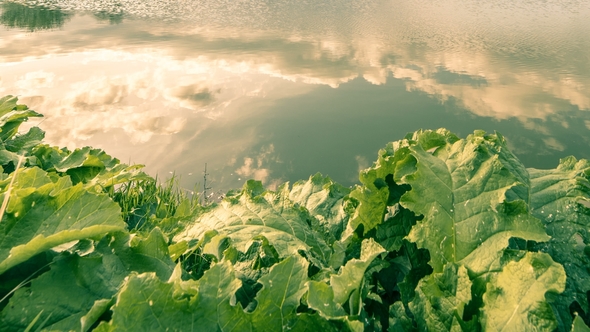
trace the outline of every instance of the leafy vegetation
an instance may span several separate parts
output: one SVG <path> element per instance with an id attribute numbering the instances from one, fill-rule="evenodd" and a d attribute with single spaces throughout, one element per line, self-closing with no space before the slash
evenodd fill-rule
<path id="1" fill-rule="evenodd" d="M 10 96 L 0 99 L 0 191 L 3 200 L 0 227 L 0 331 L 51 330 L 114 331 L 123 330 L 226 331 L 530 331 L 587 331 L 590 318 L 589 302 L 590 282 L 590 161 L 564 158 L 555 170 L 526 169 L 512 153 L 501 135 L 476 131 L 464 140 L 445 130 L 414 132 L 399 141 L 387 144 L 372 167 L 360 173 L 361 184 L 350 190 L 317 173 L 305 181 L 282 185 L 275 191 L 266 190 L 259 181 L 247 181 L 241 190 L 230 191 L 221 202 L 200 206 L 197 198 L 178 189 L 173 180 L 163 185 L 141 172 L 141 166 L 127 166 L 98 149 L 86 148 L 71 151 L 42 144 L 43 133 L 38 127 L 18 135 L 18 127 L 27 117 L 41 116 Z"/>

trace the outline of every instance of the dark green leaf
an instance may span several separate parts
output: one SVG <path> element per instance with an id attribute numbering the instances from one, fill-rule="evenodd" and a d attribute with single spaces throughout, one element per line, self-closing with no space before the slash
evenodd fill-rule
<path id="1" fill-rule="evenodd" d="M 434 273 L 427 277 L 421 280 L 416 289 L 416 297 L 409 305 L 416 319 L 420 331 L 462 331 L 464 326 L 468 325 L 463 321 L 463 314 L 465 306 L 471 301 L 471 283 L 465 267 L 452 264 L 447 264 L 442 273 Z"/>
<path id="2" fill-rule="evenodd" d="M 292 190 L 285 194 L 293 203 L 305 207 L 314 218 L 318 219 L 320 228 L 319 231 L 323 233 L 325 239 L 330 244 L 339 239 L 347 224 L 349 217 L 344 207 L 344 201 L 351 190 L 334 182 L 329 177 L 323 177 L 318 173 L 311 177 L 306 181 L 299 181 L 293 184 Z M 283 190 L 288 190 L 286 184 Z M 276 191 L 281 192 L 280 188 Z"/>
<path id="3" fill-rule="evenodd" d="M 43 139 L 45 135 L 44 131 L 37 127 L 32 127 L 26 134 L 18 135 L 11 139 L 6 141 L 5 144 L 6 150 L 16 153 L 21 153 L 25 152 L 30 153 L 32 148 L 40 144 Z"/>
<path id="4" fill-rule="evenodd" d="M 8 307 L 0 314 L 0 331 L 20 331 L 40 313 L 45 328 L 56 330 L 80 330 L 82 317 L 86 326 L 92 325 L 111 304 L 110 299 L 114 296 L 123 280 L 133 271 L 139 272 L 156 271 L 159 278 L 165 280 L 170 277 L 174 264 L 168 256 L 166 241 L 159 230 L 155 228 L 145 240 L 136 236 L 130 242 L 128 234 L 122 233 L 106 237 L 96 245 L 95 252 L 85 257 L 65 253 L 56 257 L 50 271 L 33 280 L 31 286 L 19 289 L 10 300 Z"/>
<path id="5" fill-rule="evenodd" d="M 587 294 L 590 290 L 590 258 L 587 252 L 590 244 L 590 209 L 582 203 L 590 200 L 590 162 L 583 160 L 578 161 L 571 156 L 562 160 L 555 170 L 542 170 L 530 169 L 532 190 L 531 201 L 532 213 L 544 222 L 547 232 L 552 238 L 548 242 L 537 245 L 537 249 L 547 253 L 557 262 L 563 265 L 568 276 L 565 291 L 556 298 L 551 304 L 558 315 L 560 329 L 566 330 L 571 326 L 573 317 L 570 313 L 570 305 L 576 302 L 586 315 L 590 314 Z"/>

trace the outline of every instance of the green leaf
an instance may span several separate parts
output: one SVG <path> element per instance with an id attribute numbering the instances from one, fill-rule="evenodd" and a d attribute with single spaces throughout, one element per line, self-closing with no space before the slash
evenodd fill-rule
<path id="1" fill-rule="evenodd" d="M 590 332 L 590 328 L 588 327 L 580 316 L 576 316 L 573 321 L 571 332 Z"/>
<path id="2" fill-rule="evenodd" d="M 33 149 L 32 154 L 37 158 L 36 162 L 38 166 L 46 171 L 64 173 L 70 176 L 74 184 L 82 182 L 90 186 L 97 186 L 105 188 L 135 180 L 146 180 L 151 178 L 141 171 L 144 165 L 135 165 L 129 166 L 124 164 L 120 164 L 119 160 L 108 155 L 103 150 L 86 147 L 72 151 L 65 148 L 61 149 L 42 144 L 37 146 Z"/>
<path id="3" fill-rule="evenodd" d="M 195 299 L 191 299 L 191 310 L 195 313 L 191 318 L 194 325 L 209 331 L 219 330 L 223 331 L 240 330 L 238 326 L 243 327 L 247 327 L 243 330 L 251 330 L 250 324 L 240 306 L 231 304 L 231 297 L 238 290 L 241 285 L 240 281 L 236 279 L 234 272 L 230 264 L 224 262 L 214 266 L 204 274 L 199 283 L 199 291 L 198 295 Z"/>
<path id="4" fill-rule="evenodd" d="M 67 183 L 67 178 L 61 178 L 54 183 L 47 173 L 37 167 L 33 167 L 18 172 L 6 211 L 0 223 L 0 274 L 4 273 L 9 268 L 23 262 L 41 252 L 61 244 L 76 240 L 102 235 L 114 231 L 123 230 L 125 225 L 121 218 L 119 206 L 105 195 L 95 194 L 87 192 L 81 185 L 73 186 Z M 1 191 L 6 191 L 11 177 L 0 183 Z"/>
<path id="5" fill-rule="evenodd" d="M 414 326 L 411 318 L 409 318 L 403 305 L 401 301 L 397 301 L 390 306 L 389 315 L 389 332 L 402 332 L 417 331 L 417 328 Z"/>
<path id="6" fill-rule="evenodd" d="M 147 331 L 159 331 L 168 329 L 174 331 L 189 331 L 194 330 L 194 323 L 191 319 L 193 315 L 189 310 L 189 299 L 174 297 L 175 284 L 163 282 L 152 273 L 146 273 L 139 275 L 131 275 L 122 288 L 117 298 L 117 303 L 112 307 L 113 315 L 109 324 L 101 324 L 96 330 L 103 331 L 126 331 L 131 327 L 136 330 Z M 209 331 L 215 331 L 206 320 L 202 319 L 198 326 Z M 194 315 L 202 317 L 204 311 L 196 311 Z M 229 288 L 223 287 L 219 289 L 222 294 Z"/>
<path id="7" fill-rule="evenodd" d="M 222 261 L 224 251 L 228 248 L 230 241 L 228 237 L 224 235 L 216 235 L 211 238 L 205 238 L 207 241 L 203 243 L 202 252 L 204 254 L 211 255 L 215 257 L 216 261 Z"/>
<path id="8" fill-rule="evenodd" d="M 84 332 L 89 330 L 111 306 L 115 303 L 115 298 L 105 299 L 96 300 L 93 305 L 90 309 L 85 315 L 80 318 L 80 330 Z"/>
<path id="9" fill-rule="evenodd" d="M 387 214 L 385 215 L 384 222 L 376 226 L 375 231 L 368 233 L 368 236 L 372 236 L 385 248 L 389 251 L 396 251 L 400 250 L 404 242 L 405 238 L 409 233 L 419 218 L 411 211 L 403 207 L 399 204 L 395 204 L 395 205 L 387 207 Z"/>
<path id="10" fill-rule="evenodd" d="M 308 210 L 310 214 L 318 220 L 320 228 L 327 242 L 330 244 L 339 239 L 347 224 L 349 216 L 345 209 L 344 202 L 351 190 L 334 182 L 328 177 L 323 177 L 318 173 L 309 178 L 307 181 L 300 181 L 296 182 L 286 196 L 294 203 L 304 207 Z M 288 190 L 288 186 L 284 185 L 285 190 Z M 280 188 L 276 191 L 281 192 Z"/>
<path id="11" fill-rule="evenodd" d="M 194 239 L 200 239 L 207 231 L 214 230 L 231 238 L 234 246 L 241 252 L 246 252 L 251 240 L 258 236 L 264 236 L 276 250 L 280 257 L 290 256 L 301 250 L 308 251 L 323 264 L 327 264 L 330 258 L 331 250 L 321 236 L 311 228 L 312 218 L 306 210 L 295 206 L 284 197 L 282 203 L 273 201 L 277 197 L 273 195 L 262 196 L 263 194 L 255 182 L 248 182 L 240 193 L 228 197 L 212 210 L 201 215 L 192 224 L 174 238 L 175 243 L 184 240 L 188 242 Z"/>
<path id="12" fill-rule="evenodd" d="M 10 95 L 0 98 L 0 116 L 4 116 L 5 115 L 11 111 L 16 108 L 17 104 L 18 98 L 11 95 Z"/>
<path id="13" fill-rule="evenodd" d="M 169 278 L 174 266 L 167 253 L 166 240 L 159 230 L 155 228 L 145 240 L 135 235 L 131 241 L 128 234 L 121 233 L 103 238 L 96 246 L 95 251 L 86 257 L 65 253 L 56 257 L 49 272 L 43 274 L 32 281 L 31 286 L 17 290 L 0 316 L 0 331 L 20 331 L 41 311 L 45 328 L 56 330 L 79 330 L 91 325 L 112 305 L 111 301 L 123 280 L 133 271 L 140 272 L 155 271 L 159 278 L 165 280 Z"/>
<path id="14" fill-rule="evenodd" d="M 41 327 L 61 330 L 80 329 L 80 319 L 92 306 L 96 300 L 113 296 L 119 283 L 123 280 L 124 276 L 114 275 L 111 266 L 104 266 L 101 257 L 87 258 L 81 258 L 76 255 L 62 256 L 55 260 L 50 271 L 33 280 L 31 287 L 19 289 L 10 300 L 6 309 L 2 311 L 0 318 L 0 331 L 20 331 L 41 312 L 45 324 Z"/>
<path id="15" fill-rule="evenodd" d="M 284 330 L 293 325 L 297 317 L 296 310 L 300 303 L 301 296 L 307 291 L 307 270 L 308 264 L 304 259 L 299 256 L 291 256 L 280 263 L 273 266 L 268 274 L 258 280 L 264 286 L 258 294 L 256 298 L 258 305 L 256 309 L 252 314 L 252 322 L 253 330 L 258 331 L 277 331 Z"/>
<path id="16" fill-rule="evenodd" d="M 325 319 L 316 313 L 317 314 L 310 314 L 304 313 L 299 315 L 297 320 L 293 326 L 289 331 L 296 332 L 316 332 L 320 331 L 325 332 L 339 332 L 343 331 L 342 326 L 336 322 L 332 322 Z"/>
<path id="17" fill-rule="evenodd" d="M 334 291 L 332 287 L 324 282 L 310 281 L 309 284 L 309 291 L 307 301 L 309 307 L 316 310 L 324 317 L 330 319 L 336 319 L 343 318 L 348 315 L 342 304 L 334 300 Z"/>
<path id="18" fill-rule="evenodd" d="M 90 147 L 85 147 L 80 149 L 76 149 L 73 151 L 63 159 L 54 165 L 55 170 L 59 172 L 66 172 L 70 170 L 82 167 L 95 168 L 93 167 L 99 168 L 112 167 L 118 164 L 118 160 L 108 155 L 103 151 L 99 149 L 94 149 Z"/>
<path id="19" fill-rule="evenodd" d="M 492 265 L 498 262 L 511 237 L 516 237 L 539 242 L 549 240 L 540 221 L 530 215 L 527 207 L 529 196 L 528 174 L 525 168 L 508 149 L 506 142 L 500 134 L 486 135 L 482 132 L 477 132 L 460 141 L 446 130 L 417 132 L 410 138 L 397 143 L 395 172 L 394 180 L 398 183 L 411 185 L 411 189 L 399 199 L 402 206 L 425 218 L 414 226 L 408 237 L 420 247 L 430 250 L 431 262 L 435 272 L 441 272 L 447 262 L 464 264 L 472 273 L 480 274 L 488 271 Z"/>
<path id="20" fill-rule="evenodd" d="M 336 302 L 343 304 L 348 298 L 353 290 L 358 289 L 363 278 L 365 271 L 376 257 L 385 251 L 382 247 L 371 239 L 362 241 L 361 255 L 360 259 L 353 259 L 347 262 L 338 275 L 334 275 L 331 277 L 330 284 L 334 291 L 334 298 Z"/>
<path id="21" fill-rule="evenodd" d="M 22 287 L 27 285 L 31 280 L 48 271 L 54 257 L 59 254 L 52 251 L 46 251 L 35 256 L 25 262 L 6 271 L 4 274 L 0 275 L 0 300 L 0 311 L 2 311 L 7 304 L 11 294 L 13 293 Z"/>
<path id="22" fill-rule="evenodd" d="M 546 299 L 549 294 L 561 293 L 565 289 L 566 275 L 562 266 L 554 262 L 548 254 L 528 252 L 520 261 L 508 262 L 501 272 L 492 276 L 483 298 L 484 306 L 481 312 L 481 319 L 484 330 L 491 331 L 526 331 L 530 330 L 541 331 L 553 331 L 557 326 L 555 315 Z"/>
<path id="23" fill-rule="evenodd" d="M 230 263 L 226 261 L 216 264 L 207 271 L 199 281 L 181 281 L 179 277 L 180 271 L 176 272 L 168 283 L 163 282 L 150 273 L 130 277 L 121 290 L 113 310 L 113 320 L 100 328 L 104 331 L 128 330 L 130 326 L 138 330 L 146 331 L 166 329 L 184 331 L 199 330 L 210 331 L 279 331 L 287 329 L 295 324 L 297 317 L 296 311 L 301 297 L 305 291 L 307 263 L 302 257 L 291 256 L 273 267 L 267 275 L 260 279 L 263 287 L 256 297 L 258 307 L 251 313 L 244 312 L 241 307 L 231 305 L 231 298 L 242 284 L 236 278 Z"/>
<path id="24" fill-rule="evenodd" d="M 471 301 L 471 288 L 472 284 L 470 280 L 465 267 L 450 263 L 445 266 L 442 273 L 434 273 L 420 281 L 416 290 L 416 298 L 408 305 L 415 316 L 420 331 L 457 331 L 468 330 L 463 328 L 463 326 L 468 326 L 463 320 L 464 307 Z"/>
<path id="25" fill-rule="evenodd" d="M 538 249 L 549 254 L 557 262 L 563 265 L 568 276 L 565 291 L 556 298 L 551 304 L 558 316 L 560 328 L 564 330 L 571 326 L 573 318 L 570 313 L 570 305 L 576 302 L 587 315 L 589 306 L 587 294 L 590 290 L 590 258 L 588 254 L 590 243 L 590 208 L 582 203 L 590 201 L 590 162 L 583 160 L 577 161 L 573 156 L 561 160 L 557 168 L 552 170 L 544 170 L 528 169 L 531 176 L 531 207 L 533 215 L 539 218 L 545 223 L 546 231 L 552 237 L 548 242 L 537 245 Z"/>
<path id="26" fill-rule="evenodd" d="M 32 110 L 29 110 L 25 105 L 17 105 L 18 97 L 8 96 L 0 98 L 0 140 L 5 141 L 15 135 L 18 131 L 19 126 L 24 122 L 27 121 L 29 117 L 42 117 L 42 115 Z"/>
<path id="27" fill-rule="evenodd" d="M 56 171 L 54 165 L 57 164 L 71 153 L 67 148 L 60 149 L 54 146 L 50 146 L 46 144 L 39 144 L 33 148 L 32 153 L 36 158 L 36 162 L 35 165 L 46 171 Z"/>
<path id="28" fill-rule="evenodd" d="M 432 268 L 428 263 L 430 260 L 430 256 L 427 249 L 418 249 L 415 243 L 411 243 L 406 240 L 403 244 L 396 261 L 398 262 L 397 266 L 404 266 L 398 268 L 403 275 L 403 281 L 397 284 L 396 286 L 399 290 L 403 303 L 409 303 L 414 297 L 416 288 L 421 279 L 433 272 Z"/>
<path id="29" fill-rule="evenodd" d="M 170 254 L 170 258 L 174 261 L 175 261 L 183 255 L 188 249 L 188 244 L 186 241 L 182 241 L 177 243 L 171 244 L 168 248 Z"/>
<path id="30" fill-rule="evenodd" d="M 26 159 L 25 165 L 34 165 L 34 157 L 30 157 L 32 151 L 35 146 L 39 145 L 44 136 L 44 132 L 37 127 L 32 127 L 26 134 L 18 135 L 11 139 L 7 139 L 2 146 L 0 142 L 0 165 L 4 165 L 6 173 L 11 173 L 21 157 L 25 155 Z M 13 165 L 8 165 L 11 161 Z"/>
<path id="31" fill-rule="evenodd" d="M 115 234 L 114 236 L 105 238 L 96 246 L 96 252 L 103 254 L 106 257 L 109 252 L 115 253 L 128 275 L 130 271 L 140 272 L 155 272 L 158 277 L 163 280 L 167 280 L 171 275 L 175 266 L 170 257 L 167 244 L 168 240 L 159 228 L 154 228 L 145 239 L 137 234 L 130 235 L 126 233 Z"/>
<path id="32" fill-rule="evenodd" d="M 6 150 L 16 153 L 21 153 L 25 152 L 29 153 L 33 148 L 41 143 L 45 136 L 45 132 L 37 127 L 32 127 L 26 134 L 18 135 L 11 139 L 6 141 L 5 144 Z"/>
<path id="33" fill-rule="evenodd" d="M 363 186 L 355 188 L 349 196 L 357 201 L 358 205 L 353 215 L 350 219 L 349 225 L 352 230 L 356 230 L 362 224 L 364 232 L 368 232 L 382 222 L 385 214 L 387 205 L 390 201 L 391 192 L 386 181 L 387 176 L 393 174 L 394 169 L 393 165 L 394 153 L 393 145 L 391 143 L 378 152 L 378 159 L 371 168 L 361 171 L 359 175 L 359 179 Z"/>
<path id="34" fill-rule="evenodd" d="M 309 281 L 309 291 L 307 299 L 309 307 L 317 311 L 324 317 L 330 319 L 341 319 L 350 314 L 355 316 L 357 312 L 346 312 L 343 306 L 355 291 L 359 291 L 366 271 L 373 260 L 385 250 L 372 239 L 365 239 L 362 243 L 361 255 L 360 259 L 353 259 L 349 261 L 340 270 L 338 274 L 332 274 L 330 277 L 330 285 L 316 281 Z"/>
<path id="35" fill-rule="evenodd" d="M 116 185 L 123 184 L 138 180 L 151 180 L 151 177 L 143 172 L 144 165 L 139 164 L 135 165 L 118 164 L 113 167 L 107 167 L 95 176 L 91 178 L 90 175 L 83 180 L 90 186 L 98 186 L 101 188 L 108 188 Z"/>
<path id="36" fill-rule="evenodd" d="M 4 149 L 0 149 L 0 166 L 1 164 L 4 168 L 5 167 L 12 161 L 13 165 L 17 165 L 20 156 L 17 154 Z M 3 172 L 10 173 L 10 171 L 5 171 L 3 168 Z"/>

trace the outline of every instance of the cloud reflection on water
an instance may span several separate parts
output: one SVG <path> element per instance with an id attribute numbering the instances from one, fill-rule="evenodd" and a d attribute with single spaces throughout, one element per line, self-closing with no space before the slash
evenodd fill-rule
<path id="1" fill-rule="evenodd" d="M 320 6 L 307 16 L 285 17 L 282 9 L 304 5 L 281 1 L 270 7 L 253 0 L 253 7 L 236 9 L 232 17 L 250 13 L 265 20 L 254 22 L 251 15 L 230 24 L 214 2 L 203 1 L 199 10 L 185 10 L 202 21 L 160 22 L 156 20 L 140 20 L 132 16 L 110 25 L 95 21 L 95 16 L 81 14 L 71 17 L 63 29 L 39 33 L 29 33 L 12 30 L 0 31 L 0 92 L 14 94 L 47 116 L 42 125 L 48 132 L 48 140 L 59 145 L 79 146 L 110 133 L 123 133 L 133 143 L 151 147 L 150 158 L 158 151 L 181 158 L 182 152 L 194 148 L 198 137 L 211 134 L 213 127 L 228 134 L 215 136 L 214 146 L 200 145 L 198 153 L 220 161 L 218 154 L 221 147 L 232 149 L 224 158 L 237 158 L 244 163 L 234 171 L 270 181 L 270 169 L 246 154 L 257 142 L 256 124 L 253 115 L 268 112 L 280 100 L 306 94 L 324 84 L 336 88 L 359 77 L 375 85 L 382 85 L 395 78 L 404 81 L 407 91 L 421 91 L 445 103 L 452 101 L 476 115 L 501 120 L 517 117 L 524 127 L 544 133 L 546 148 L 564 151 L 564 145 L 536 120 L 568 123 L 561 117 L 569 117 L 573 112 L 590 110 L 590 38 L 582 32 L 590 29 L 590 10 L 575 2 L 549 1 L 529 7 L 503 2 L 462 3 L 449 1 L 435 5 L 419 0 L 410 3 L 370 1 L 364 3 L 353 1 L 348 6 L 333 0 L 338 16 L 319 17 L 332 11 Z M 75 6 L 81 2 L 63 1 L 54 6 Z M 163 139 L 173 134 L 180 138 Z"/>

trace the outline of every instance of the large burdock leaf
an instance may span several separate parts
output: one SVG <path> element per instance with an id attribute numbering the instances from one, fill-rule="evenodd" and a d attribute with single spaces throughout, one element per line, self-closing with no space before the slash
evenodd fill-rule
<path id="1" fill-rule="evenodd" d="M 17 104 L 18 98 L 11 95 L 9 95 L 4 97 L 0 98 L 0 116 L 4 116 L 5 115 L 16 108 Z"/>
<path id="2" fill-rule="evenodd" d="M 380 150 L 378 154 L 378 159 L 371 168 L 361 171 L 359 175 L 359 179 L 363 186 L 357 187 L 349 195 L 358 202 L 358 206 L 350 220 L 349 225 L 352 230 L 356 230 L 359 226 L 363 225 L 363 231 L 366 232 L 374 228 L 378 225 L 382 223 L 388 205 L 392 205 L 391 201 L 392 191 L 389 187 L 386 178 L 394 173 L 394 153 L 393 144 L 389 143 L 385 148 Z"/>
<path id="3" fill-rule="evenodd" d="M 363 241 L 361 251 L 361 255 L 360 259 L 353 259 L 347 262 L 345 266 L 342 267 L 338 275 L 333 275 L 330 279 L 330 284 L 334 292 L 334 300 L 339 303 L 343 304 L 349 297 L 352 292 L 360 287 L 365 271 L 373 260 L 380 254 L 385 251 L 382 247 L 371 239 Z"/>
<path id="4" fill-rule="evenodd" d="M 45 132 L 37 127 L 31 127 L 28 132 L 24 134 L 20 134 L 8 140 L 4 141 L 5 146 L 7 151 L 10 151 L 16 153 L 26 153 L 30 152 L 32 148 L 41 143 L 45 136 Z"/>
<path id="5" fill-rule="evenodd" d="M 309 281 L 308 306 L 317 311 L 324 317 L 331 319 L 342 319 L 348 315 L 359 315 L 358 308 L 351 308 L 357 312 L 346 312 L 343 305 L 348 301 L 352 294 L 357 294 L 359 293 L 365 272 L 373 260 L 379 255 L 386 251 L 381 246 L 372 239 L 363 240 L 360 259 L 352 259 L 345 264 L 340 270 L 338 274 L 332 274 L 330 277 L 330 285 L 317 281 Z M 356 302 L 351 299 L 351 303 Z"/>
<path id="6" fill-rule="evenodd" d="M 135 165 L 129 166 L 125 164 L 121 164 L 119 160 L 107 154 L 102 150 L 89 147 L 82 148 L 71 151 L 65 148 L 60 149 L 56 147 L 52 147 L 44 144 L 40 144 L 33 149 L 32 153 L 36 158 L 36 165 L 49 172 L 56 172 L 66 174 L 70 176 L 74 184 L 81 182 L 89 185 L 97 185 L 103 187 L 109 187 L 134 180 L 144 180 L 149 178 L 145 173 L 141 172 L 143 165 Z"/>
<path id="7" fill-rule="evenodd" d="M 318 173 L 309 178 L 307 181 L 299 181 L 293 184 L 290 191 L 287 183 L 276 191 L 280 193 L 285 190 L 284 195 L 288 197 L 290 201 L 306 208 L 312 216 L 316 218 L 320 223 L 320 227 L 324 234 L 324 238 L 330 243 L 339 239 L 348 222 L 349 216 L 345 209 L 345 205 L 344 201 L 351 190 L 334 182 L 328 177 L 323 177 Z"/>
<path id="8" fill-rule="evenodd" d="M 205 273 L 199 282 L 192 281 L 181 282 L 179 268 L 168 283 L 163 282 L 151 273 L 131 276 L 119 293 L 116 304 L 113 308 L 113 317 L 110 323 L 99 326 L 97 330 L 102 331 L 116 331 L 125 330 L 132 325 L 137 330 L 152 331 L 167 329 L 193 331 L 197 327 L 209 331 L 224 330 L 219 326 L 229 316 L 239 323 L 242 319 L 235 317 L 241 314 L 239 307 L 231 307 L 229 303 L 231 295 L 240 288 L 241 282 L 236 279 L 231 266 L 227 261 L 214 266 Z"/>
<path id="9" fill-rule="evenodd" d="M 169 282 L 162 282 L 152 274 L 146 274 L 131 276 L 118 295 L 117 303 L 113 308 L 113 318 L 110 323 L 99 326 L 98 331 L 126 331 L 130 329 L 144 331 L 158 331 L 162 330 L 181 331 L 277 331 L 288 330 L 295 325 L 298 318 L 296 310 L 300 303 L 301 297 L 307 289 L 305 285 L 307 281 L 307 262 L 302 257 L 292 256 L 274 266 L 260 281 L 263 286 L 256 297 L 258 305 L 254 311 L 250 313 L 243 311 L 240 305 L 232 305 L 232 297 L 242 284 L 236 277 L 231 263 L 224 261 L 216 264 L 207 271 L 199 281 L 180 281 L 180 270 L 176 271 Z"/>
<path id="10" fill-rule="evenodd" d="M 320 331 L 325 332 L 341 332 L 343 331 L 342 327 L 337 325 L 332 322 L 326 320 L 316 313 L 314 314 L 302 313 L 304 314 L 299 314 L 297 320 L 295 324 L 289 331 L 294 332 L 316 332 Z"/>
<path id="11" fill-rule="evenodd" d="M 12 96 L 7 96 L 0 99 L 0 164 L 4 167 L 4 172 L 10 173 L 18 163 L 21 156 L 26 156 L 30 154 L 32 148 L 36 145 L 40 143 L 44 136 L 44 132 L 36 127 L 31 128 L 28 133 L 14 137 L 17 133 L 20 125 L 31 117 L 41 117 L 42 115 L 30 109 L 24 105 L 17 105 L 17 98 Z M 11 161 L 12 165 L 8 166 Z"/>
<path id="12" fill-rule="evenodd" d="M 114 296 L 123 280 L 133 271 L 140 272 L 154 271 L 160 279 L 167 280 L 173 271 L 174 265 L 168 255 L 166 239 L 157 227 L 144 239 L 136 236 L 130 241 L 130 234 L 122 233 L 106 237 L 96 244 L 94 252 L 84 257 L 66 252 L 56 257 L 49 272 L 43 274 L 32 281 L 30 287 L 24 287 L 17 290 L 7 306 L 0 314 L 0 331 L 21 331 L 40 314 L 38 324 L 33 327 L 63 331 L 74 330 L 79 331 L 82 327 L 85 332 L 103 312 L 107 310 L 110 299 Z M 92 308 L 98 312 L 81 320 Z"/>
<path id="13" fill-rule="evenodd" d="M 36 167 L 19 170 L 11 191 L 8 205 L 0 224 L 0 274 L 12 267 L 23 262 L 41 252 L 64 243 L 90 237 L 101 236 L 108 232 L 124 230 L 125 226 L 120 215 L 120 207 L 105 195 L 90 193 L 80 184 L 73 187 L 68 177 L 51 177 L 48 173 Z M 0 182 L 0 187 L 5 196 L 12 176 Z"/>
<path id="14" fill-rule="evenodd" d="M 131 275 L 118 294 L 116 304 L 112 307 L 113 317 L 109 324 L 103 322 L 94 331 L 126 331 L 130 329 L 138 331 L 194 331 L 195 329 L 189 301 L 186 297 L 175 296 L 175 284 L 162 282 L 152 272 L 139 275 Z M 202 318 L 199 326 L 208 331 L 217 331 Z M 222 295 L 230 288 L 224 287 L 219 289 Z M 202 316 L 203 312 L 194 312 L 198 316 Z"/>
<path id="15" fill-rule="evenodd" d="M 448 262 L 464 264 L 472 273 L 480 274 L 488 271 L 493 264 L 498 262 L 511 237 L 544 242 L 549 239 L 541 222 L 528 212 L 529 186 L 528 173 L 524 167 L 508 149 L 506 142 L 500 134 L 490 135 L 478 131 L 464 139 L 458 140 L 446 130 L 435 131 L 420 131 L 395 144 L 395 168 L 394 179 L 396 183 L 410 185 L 411 189 L 401 196 L 400 204 L 418 215 L 423 215 L 423 220 L 417 222 L 407 238 L 421 247 L 428 249 L 431 256 L 431 264 L 435 272 L 441 272 Z"/>
<path id="16" fill-rule="evenodd" d="M 280 263 L 273 266 L 268 274 L 260 278 L 259 282 L 263 285 L 263 289 L 257 294 L 256 298 L 258 305 L 252 315 L 252 325 L 254 331 L 273 331 L 288 330 L 289 326 L 293 325 L 297 319 L 296 310 L 300 303 L 300 299 L 307 290 L 307 270 L 308 264 L 306 260 L 297 255 L 289 257 Z"/>
<path id="17" fill-rule="evenodd" d="M 472 300 L 471 291 L 472 282 L 469 279 L 466 268 L 462 266 L 457 266 L 451 263 L 446 265 L 442 273 L 434 273 L 420 281 L 416 289 L 416 297 L 409 305 L 417 321 L 418 327 L 421 331 L 467 331 L 472 326 L 463 321 L 464 308 Z"/>
<path id="18" fill-rule="evenodd" d="M 251 240 L 259 235 L 265 237 L 276 250 L 281 258 L 289 256 L 301 250 L 307 251 L 325 264 L 329 261 L 331 251 L 321 235 L 311 227 L 313 218 L 307 210 L 294 205 L 288 198 L 282 197 L 283 201 L 274 201 L 275 197 L 266 198 L 260 182 L 248 181 L 241 192 L 224 200 L 214 209 L 198 217 L 196 221 L 173 239 L 177 242 L 184 240 L 189 241 L 202 238 L 205 232 L 213 230 L 219 233 L 229 236 L 237 249 L 242 252 L 246 252 Z"/>
<path id="19" fill-rule="evenodd" d="M 484 305 L 481 316 L 482 326 L 485 331 L 553 331 L 557 326 L 556 318 L 545 297 L 550 293 L 556 294 L 564 291 L 566 280 L 566 275 L 562 266 L 554 262 L 548 254 L 528 252 L 520 261 L 512 261 L 505 265 L 501 272 L 492 276 L 483 297 Z"/>
<path id="20" fill-rule="evenodd" d="M 0 141 L 4 141 L 10 138 L 16 134 L 20 125 L 24 122 L 28 120 L 29 117 L 42 117 L 42 115 L 32 110 L 28 109 L 28 107 L 24 105 L 17 105 L 18 98 L 10 95 L 0 98 Z"/>
<path id="21" fill-rule="evenodd" d="M 348 314 L 344 308 L 342 303 L 335 301 L 334 296 L 334 290 L 327 283 L 315 281 L 310 281 L 309 287 L 308 302 L 309 307 L 318 311 L 323 316 L 329 319 L 344 319 Z"/>
<path id="22" fill-rule="evenodd" d="M 21 156 L 24 156 L 30 164 L 32 157 L 26 157 L 30 156 L 32 149 L 40 143 L 44 137 L 44 132 L 37 127 L 32 127 L 27 133 L 15 136 L 15 137 L 5 140 L 3 147 L 0 143 L 0 165 L 6 167 L 5 172 L 16 166 Z M 12 167 L 8 165 L 11 161 L 14 166 Z"/>
<path id="23" fill-rule="evenodd" d="M 547 233 L 552 237 L 550 241 L 541 244 L 537 247 L 542 251 L 550 254 L 555 261 L 563 265 L 568 276 L 565 291 L 556 298 L 551 304 L 557 312 L 561 330 L 566 330 L 570 328 L 573 318 L 570 313 L 570 305 L 574 304 L 573 311 L 584 310 L 587 315 L 589 306 L 587 294 L 590 290 L 590 258 L 588 254 L 590 247 L 590 162 L 583 160 L 578 161 L 571 156 L 562 160 L 557 168 L 552 170 L 543 170 L 529 169 L 531 176 L 531 207 L 533 215 L 541 219 L 545 224 Z"/>

